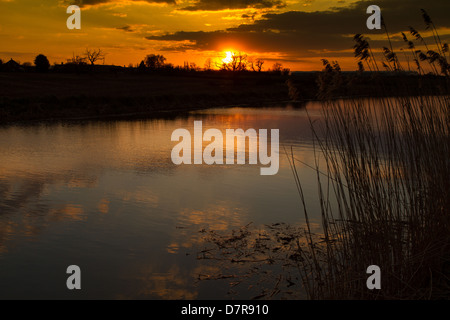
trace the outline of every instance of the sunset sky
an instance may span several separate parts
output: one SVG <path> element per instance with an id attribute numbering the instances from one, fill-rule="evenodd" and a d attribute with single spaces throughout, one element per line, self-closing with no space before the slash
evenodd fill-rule
<path id="1" fill-rule="evenodd" d="M 194 62 L 202 68 L 207 58 L 220 61 L 226 57 L 226 51 L 242 51 L 252 58 L 261 58 L 266 61 L 265 70 L 277 62 L 293 70 L 321 70 L 321 58 L 339 61 L 344 70 L 353 70 L 357 68 L 352 49 L 354 33 L 362 33 L 371 38 L 371 47 L 380 48 L 387 45 L 383 31 L 366 29 L 366 21 L 369 15 L 365 13 L 368 6 L 374 4 L 380 6 L 395 47 L 406 47 L 399 34 L 411 25 L 422 32 L 428 43 L 432 44 L 431 33 L 426 31 L 419 8 L 425 8 L 438 28 L 442 41 L 450 42 L 450 0 L 379 0 L 375 1 L 333 0 L 105 0 L 80 0 L 76 1 L 52 0 L 0 0 L 0 59 L 6 61 L 11 58 L 21 62 L 32 62 L 38 53 L 46 54 L 52 64 L 64 62 L 74 54 L 79 56 L 88 48 L 101 48 L 106 54 L 106 64 L 126 65 L 139 63 L 149 53 L 163 54 L 171 64 L 182 65 L 184 61 Z M 81 30 L 68 30 L 66 26 L 67 14 L 66 9 L 71 3 L 81 6 Z"/>

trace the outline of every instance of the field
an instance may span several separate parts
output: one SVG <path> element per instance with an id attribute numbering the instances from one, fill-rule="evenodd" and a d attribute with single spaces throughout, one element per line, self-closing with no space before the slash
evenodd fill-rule
<path id="1" fill-rule="evenodd" d="M 167 116 L 202 108 L 249 105 L 254 107 L 293 100 L 300 102 L 320 98 L 325 94 L 327 98 L 334 97 L 363 97 L 384 95 L 389 96 L 398 95 L 401 91 L 406 95 L 413 95 L 418 92 L 430 94 L 440 94 L 448 79 L 439 76 L 419 77 L 413 74 L 371 73 L 360 74 L 356 72 L 340 73 L 339 85 L 334 87 L 329 83 L 337 80 L 332 75 L 322 72 L 293 73 L 289 75 L 266 72 L 258 73 L 246 72 L 242 73 L 230 72 L 205 72 L 167 73 L 159 72 L 142 74 L 122 71 L 98 72 L 93 71 L 89 73 L 37 73 L 33 72 L 15 73 L 0 72 L 0 123 L 20 121 L 86 118 L 104 118 L 114 116 L 140 117 Z M 398 83 L 404 84 L 402 90 L 398 90 Z"/>
<path id="2" fill-rule="evenodd" d="M 161 113 L 186 111 L 208 107 L 244 104 L 257 104 L 263 102 L 284 100 L 288 99 L 288 90 L 283 77 L 270 75 L 244 76 L 236 77 L 232 74 L 204 73 L 180 75 L 172 74 L 133 74 L 121 73 L 59 74 L 51 73 L 47 74 L 31 73 L 0 73 L 0 122 L 27 120 L 72 118 L 87 117 L 102 117 L 116 115 L 129 115 L 152 116 Z"/>

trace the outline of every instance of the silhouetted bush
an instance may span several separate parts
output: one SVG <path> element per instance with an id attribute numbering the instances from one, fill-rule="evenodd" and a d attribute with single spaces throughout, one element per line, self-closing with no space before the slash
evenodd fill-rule
<path id="1" fill-rule="evenodd" d="M 39 72 L 47 72 L 50 66 L 50 64 L 46 56 L 42 54 L 40 54 L 35 58 L 34 63 L 36 66 L 36 70 Z"/>
<path id="2" fill-rule="evenodd" d="M 160 55 L 150 54 L 151 55 L 147 55 L 144 61 L 146 67 L 150 69 L 151 70 L 162 69 L 165 63 L 166 59 L 164 56 Z"/>

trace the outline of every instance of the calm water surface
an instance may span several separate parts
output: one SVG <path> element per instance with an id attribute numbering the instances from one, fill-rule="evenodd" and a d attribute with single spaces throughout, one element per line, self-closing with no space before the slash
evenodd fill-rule
<path id="1" fill-rule="evenodd" d="M 212 281 L 196 282 L 197 274 L 210 272 L 204 262 L 196 259 L 196 254 L 203 246 L 200 230 L 204 228 L 225 231 L 253 222 L 255 226 L 279 222 L 298 224 L 304 223 L 301 205 L 291 170 L 283 148 L 293 148 L 296 157 L 314 166 L 310 125 L 305 109 L 281 108 L 251 109 L 238 108 L 209 110 L 186 117 L 167 120 L 114 121 L 102 122 L 96 121 L 56 124 L 17 125 L 0 128 L 0 298 L 26 298 L 181 299 L 225 299 L 228 288 L 226 284 Z M 203 128 L 234 129 L 280 129 L 280 170 L 275 176 L 260 176 L 260 165 L 174 165 L 171 160 L 171 134 L 175 129 L 185 128 L 193 132 L 193 120 L 203 120 Z M 312 211 L 318 212 L 316 172 L 299 162 L 298 169 Z M 80 266 L 82 273 L 82 291 L 69 291 L 66 287 L 66 267 L 73 264 Z M 319 117 L 320 104 L 311 102 L 307 107 L 311 117 Z M 250 298 L 244 290 L 239 297 Z M 313 220 L 320 221 L 317 215 Z"/>

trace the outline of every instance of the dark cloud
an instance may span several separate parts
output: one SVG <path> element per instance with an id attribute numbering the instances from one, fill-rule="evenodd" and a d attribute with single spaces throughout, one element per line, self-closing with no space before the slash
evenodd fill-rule
<path id="1" fill-rule="evenodd" d="M 127 25 L 122 27 L 118 27 L 115 29 L 122 30 L 128 32 L 133 32 L 136 30 L 133 30 L 131 26 Z"/>
<path id="2" fill-rule="evenodd" d="M 253 8 L 257 9 L 276 8 L 282 8 L 286 6 L 285 2 L 280 0 L 199 0 L 191 5 L 183 8 L 180 10 L 195 11 L 214 11 L 228 9 L 240 9 Z"/>
<path id="3" fill-rule="evenodd" d="M 81 7 L 88 6 L 103 4 L 113 2 L 117 2 L 114 0 L 72 0 L 67 2 L 73 5 L 77 5 Z M 130 0 L 133 1 L 144 1 L 150 3 L 159 3 L 176 4 L 176 0 Z"/>
<path id="4" fill-rule="evenodd" d="M 248 8 L 261 9 L 275 9 L 284 8 L 286 5 L 283 0 L 198 0 L 192 4 L 182 8 L 179 10 L 192 11 L 215 11 L 227 9 L 244 9 Z M 80 6 L 81 7 L 98 5 L 108 3 L 119 2 L 116 0 L 66 0 L 67 3 Z M 128 0 L 131 1 L 144 1 L 150 3 L 164 3 L 173 5 L 177 4 L 177 0 Z"/>
<path id="5" fill-rule="evenodd" d="M 347 7 L 333 8 L 327 11 L 308 12 L 296 11 L 266 14 L 260 19 L 250 24 L 244 24 L 225 30 L 206 32 L 187 32 L 181 31 L 164 35 L 146 37 L 150 40 L 179 41 L 190 41 L 189 45 L 183 44 L 182 49 L 188 49 L 213 50 L 218 49 L 225 43 L 238 43 L 250 50 L 262 52 L 279 52 L 292 53 L 301 51 L 312 56 L 319 51 L 331 51 L 351 49 L 353 45 L 352 36 L 357 33 L 362 33 L 367 35 L 384 33 L 384 30 L 367 30 L 366 21 L 369 16 L 366 12 L 367 7 L 374 3 L 364 0 Z M 408 30 L 408 26 L 412 25 L 421 30 L 426 29 L 419 10 L 424 7 L 438 27 L 450 27 L 450 20 L 447 15 L 450 10 L 450 0 L 436 0 L 425 2 L 421 0 L 378 0 L 376 4 L 380 7 L 390 33 L 394 33 Z M 393 42 L 402 40 L 394 37 Z M 449 39 L 448 35 L 443 35 L 442 38 Z M 181 49 L 174 46 L 174 50 Z"/>

